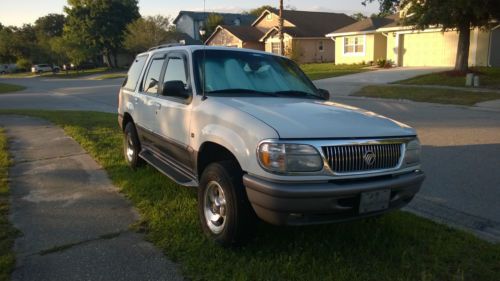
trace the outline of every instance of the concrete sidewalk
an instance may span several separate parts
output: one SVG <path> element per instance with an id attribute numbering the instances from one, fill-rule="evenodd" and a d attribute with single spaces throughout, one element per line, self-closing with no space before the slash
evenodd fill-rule
<path id="1" fill-rule="evenodd" d="M 17 264 L 11 280 L 184 280 L 177 271 L 177 266 L 164 257 L 162 253 L 151 244 L 145 241 L 143 236 L 129 230 L 129 226 L 140 218 L 133 207 L 118 191 L 109 180 L 106 173 L 74 140 L 64 134 L 63 130 L 43 120 L 25 117 L 0 116 L 0 126 L 5 127 L 10 140 L 9 145 L 14 164 L 9 173 L 10 187 L 12 196 L 11 221 L 23 234 L 15 242 Z"/>
<path id="2" fill-rule="evenodd" d="M 332 97 L 337 97 L 348 96 L 358 91 L 365 86 L 370 85 L 380 85 L 392 83 L 398 81 L 409 79 L 418 76 L 435 72 L 439 72 L 449 70 L 449 68 L 427 67 L 403 67 L 405 68 L 397 67 L 399 68 L 383 69 L 377 70 L 330 78 L 314 81 L 314 83 L 317 87 L 325 89 L 330 91 Z"/>

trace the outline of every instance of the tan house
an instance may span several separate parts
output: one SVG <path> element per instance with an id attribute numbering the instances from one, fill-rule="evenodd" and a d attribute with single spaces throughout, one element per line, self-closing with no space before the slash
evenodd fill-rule
<path id="1" fill-rule="evenodd" d="M 336 30 L 326 36 L 331 38 L 336 42 L 335 53 L 337 64 L 349 64 L 375 61 L 379 59 L 392 60 L 397 66 L 454 66 L 458 47 L 458 32 L 453 30 L 444 32 L 439 27 L 422 30 L 416 30 L 409 26 L 400 25 L 400 15 L 396 14 L 385 18 L 370 18 Z M 471 30 L 471 39 L 469 65 L 474 66 L 500 66 L 500 26 L 487 30 L 475 29 Z"/>
<path id="2" fill-rule="evenodd" d="M 356 21 L 345 14 L 302 11 L 285 10 L 283 15 L 284 19 L 284 37 L 285 51 L 287 56 L 301 63 L 322 62 L 330 62 L 335 61 L 334 45 L 334 41 L 330 40 L 324 36 L 327 32 L 352 24 Z M 277 10 L 272 9 L 264 11 L 250 27 L 239 27 L 219 26 L 206 42 L 207 45 L 220 46 L 229 46 L 262 50 L 278 54 L 280 51 L 280 44 L 278 28 L 279 22 L 279 14 Z"/>

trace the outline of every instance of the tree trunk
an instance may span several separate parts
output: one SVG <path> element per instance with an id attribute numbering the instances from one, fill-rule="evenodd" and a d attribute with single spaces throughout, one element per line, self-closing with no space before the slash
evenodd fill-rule
<path id="1" fill-rule="evenodd" d="M 118 68 L 118 65 L 117 52 L 118 51 L 114 50 L 112 51 L 114 66 L 113 64 L 113 68 Z"/>
<path id="2" fill-rule="evenodd" d="M 470 24 L 466 23 L 459 27 L 459 36 L 457 54 L 455 66 L 455 71 L 464 72 L 464 73 L 468 71 L 469 50 L 470 48 Z"/>
<path id="3" fill-rule="evenodd" d="M 112 65 L 111 58 L 109 50 L 106 50 L 105 53 L 106 58 L 107 62 L 107 64 L 108 68 L 112 68 Z"/>

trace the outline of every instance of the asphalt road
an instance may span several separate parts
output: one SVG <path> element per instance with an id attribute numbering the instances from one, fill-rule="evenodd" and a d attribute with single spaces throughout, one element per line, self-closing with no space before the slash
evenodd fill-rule
<path id="1" fill-rule="evenodd" d="M 423 164 L 427 177 L 422 190 L 412 204 L 406 209 L 420 215 L 473 231 L 477 235 L 492 241 L 500 241 L 500 112 L 453 106 L 448 106 L 400 101 L 393 101 L 353 98 L 340 95 L 331 98 L 335 101 L 370 110 L 413 126 L 417 129 L 423 145 Z M 123 80 L 90 81 L 84 80 L 21 79 L 4 81 L 0 78 L 0 82 L 9 82 L 29 86 L 27 90 L 19 93 L 0 95 L 0 109 L 13 108 L 21 108 L 85 110 L 116 112 L 117 96 L 118 88 Z M 352 81 L 352 76 L 345 76 L 346 88 Z M 337 79 L 334 83 L 343 83 Z"/>

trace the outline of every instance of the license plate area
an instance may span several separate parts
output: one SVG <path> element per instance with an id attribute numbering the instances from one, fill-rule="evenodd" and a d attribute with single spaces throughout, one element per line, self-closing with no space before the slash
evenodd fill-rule
<path id="1" fill-rule="evenodd" d="M 365 192 L 361 194 L 359 212 L 361 214 L 379 211 L 385 210 L 389 208 L 391 192 L 388 188 L 387 190 L 382 190 L 370 192 Z"/>

